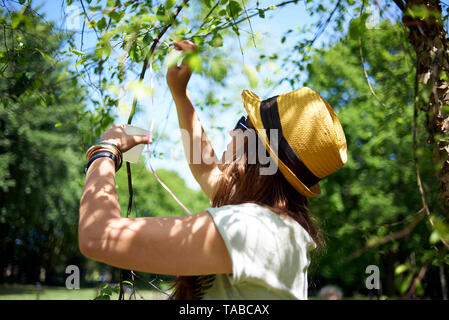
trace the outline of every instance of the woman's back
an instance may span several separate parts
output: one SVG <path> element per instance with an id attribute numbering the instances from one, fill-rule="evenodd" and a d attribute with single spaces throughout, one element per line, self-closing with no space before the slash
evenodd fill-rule
<path id="1" fill-rule="evenodd" d="M 265 207 L 252 203 L 238 204 L 206 209 L 212 217 L 225 243 L 232 261 L 233 269 L 233 274 L 221 274 L 214 276 L 204 276 L 197 278 L 196 289 L 200 299 L 307 299 L 307 269 L 310 263 L 309 252 L 317 246 L 302 226 L 288 216 L 281 216 Z"/>

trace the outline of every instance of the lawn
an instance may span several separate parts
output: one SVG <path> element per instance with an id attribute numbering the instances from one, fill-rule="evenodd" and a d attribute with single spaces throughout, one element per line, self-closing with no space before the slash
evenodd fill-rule
<path id="1" fill-rule="evenodd" d="M 98 292 L 96 288 L 83 288 L 76 290 L 69 290 L 64 287 L 49 287 L 43 286 L 41 290 L 39 291 L 36 286 L 30 285 L 10 285 L 2 284 L 0 287 L 0 300 L 92 300 L 97 296 Z M 149 290 L 147 289 L 143 290 L 137 289 L 136 300 L 164 300 L 168 297 L 162 293 L 155 290 Z M 110 300 L 118 300 L 118 294 L 113 294 Z M 126 298 L 129 298 L 129 290 L 125 295 Z"/>

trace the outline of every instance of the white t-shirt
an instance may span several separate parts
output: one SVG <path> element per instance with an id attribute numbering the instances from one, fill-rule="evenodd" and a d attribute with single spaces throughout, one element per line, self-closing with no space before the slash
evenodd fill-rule
<path id="1" fill-rule="evenodd" d="M 258 300 L 281 299 L 307 299 L 307 270 L 310 263 L 309 252 L 317 246 L 302 226 L 290 217 L 282 217 L 268 209 L 253 203 L 247 203 L 238 205 L 228 205 L 216 208 L 207 209 L 214 221 L 225 243 L 232 261 L 233 273 L 199 277 L 204 289 L 202 299 L 214 299 L 218 300 L 233 299 Z"/>

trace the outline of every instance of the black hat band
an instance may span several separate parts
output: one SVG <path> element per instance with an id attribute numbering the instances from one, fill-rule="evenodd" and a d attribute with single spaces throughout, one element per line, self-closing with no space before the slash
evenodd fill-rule
<path id="1" fill-rule="evenodd" d="M 262 122 L 266 131 L 266 134 L 271 147 L 273 149 L 277 156 L 301 181 L 305 185 L 309 188 L 318 183 L 321 179 L 315 176 L 306 166 L 299 157 L 293 150 L 283 135 L 279 114 L 277 100 L 277 95 L 261 102 L 260 107 L 260 114 Z M 278 137 L 277 141 L 271 141 L 270 136 L 270 129 L 277 129 L 278 133 Z"/>

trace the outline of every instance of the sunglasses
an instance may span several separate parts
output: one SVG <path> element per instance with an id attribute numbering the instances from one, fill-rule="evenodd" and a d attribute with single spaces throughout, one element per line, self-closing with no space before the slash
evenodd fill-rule
<path id="1" fill-rule="evenodd" d="M 242 131 L 247 130 L 251 129 L 247 126 L 247 117 L 243 116 L 238 120 L 238 121 L 234 129 L 233 130 L 241 129 Z"/>

